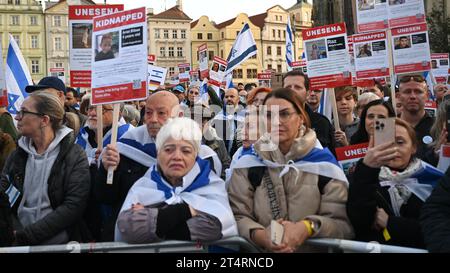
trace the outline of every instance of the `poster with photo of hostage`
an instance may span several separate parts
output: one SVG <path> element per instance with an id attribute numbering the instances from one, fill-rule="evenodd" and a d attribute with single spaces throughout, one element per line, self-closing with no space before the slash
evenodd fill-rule
<path id="1" fill-rule="evenodd" d="M 209 73 L 210 78 L 208 82 L 215 86 L 220 87 L 225 79 L 226 74 L 225 73 L 227 66 L 227 61 L 219 57 L 215 56 L 210 70 Z"/>
<path id="2" fill-rule="evenodd" d="M 303 30 L 302 33 L 306 53 L 307 69 L 311 84 L 311 89 L 315 89 L 332 88 L 340 86 L 350 85 L 352 81 L 352 76 L 350 70 L 350 57 L 348 51 L 346 30 L 345 23 L 339 23 Z"/>
<path id="3" fill-rule="evenodd" d="M 431 62 L 429 42 L 426 23 L 417 25 L 399 28 L 395 28 L 391 30 L 392 34 L 393 55 L 394 65 L 394 74 L 400 74 L 427 71 L 431 70 Z"/>
<path id="4" fill-rule="evenodd" d="M 120 4 L 121 5 L 100 5 L 96 6 L 90 5 L 69 5 L 69 46 L 70 68 L 70 83 L 72 87 L 91 87 L 91 69 L 92 49 L 95 42 L 93 35 L 93 18 L 96 16 L 110 14 L 124 10 L 124 5 Z"/>
<path id="5" fill-rule="evenodd" d="M 198 55 L 199 65 L 200 75 L 202 79 L 205 78 L 209 77 L 209 73 L 208 56 L 208 51 L 207 44 L 203 44 L 198 47 Z"/>
<path id="6" fill-rule="evenodd" d="M 392 28 L 407 26 L 410 26 L 415 24 L 426 23 L 424 4 L 424 0 L 387 0 L 389 5 L 388 10 L 389 23 L 389 27 Z"/>
<path id="7" fill-rule="evenodd" d="M 259 87 L 266 87 L 271 88 L 271 81 L 272 73 L 270 72 L 265 72 L 261 73 L 258 73 L 257 75 L 258 83 Z"/>
<path id="8" fill-rule="evenodd" d="M 438 84 L 441 83 L 447 84 L 447 81 L 449 66 L 449 53 L 432 53 L 431 56 L 431 67 L 433 76 Z"/>
<path id="9" fill-rule="evenodd" d="M 95 17 L 93 29 L 95 40 L 99 42 L 99 47 L 93 47 L 92 70 L 92 104 L 103 104 L 134 100 L 144 100 L 147 96 L 147 78 L 148 74 L 147 53 L 147 35 L 146 12 L 145 8 L 140 8 L 103 16 Z"/>
<path id="10" fill-rule="evenodd" d="M 357 27 L 358 33 L 373 32 L 383 30 L 388 28 L 388 4 L 386 0 L 355 0 L 356 5 Z"/>
<path id="11" fill-rule="evenodd" d="M 181 63 L 183 64 L 178 64 L 178 69 L 179 79 L 180 83 L 189 82 L 190 78 L 190 74 L 191 68 L 189 63 Z"/>
<path id="12" fill-rule="evenodd" d="M 389 76 L 389 59 L 387 40 L 387 36 L 385 30 L 380 32 L 376 32 L 354 35 L 352 36 L 354 49 L 353 54 L 355 66 L 356 79 L 372 79 L 378 77 L 384 77 Z"/>
<path id="13" fill-rule="evenodd" d="M 353 174 L 354 171 L 356 167 L 357 162 L 366 155 L 368 147 L 368 143 L 364 143 L 360 144 L 354 145 L 344 147 L 336 148 L 336 157 L 339 162 L 343 168 L 343 170 L 346 176 Z"/>

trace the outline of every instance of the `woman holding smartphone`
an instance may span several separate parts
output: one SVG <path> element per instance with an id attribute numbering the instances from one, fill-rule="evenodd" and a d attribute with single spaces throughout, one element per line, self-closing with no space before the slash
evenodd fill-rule
<path id="1" fill-rule="evenodd" d="M 348 220 L 345 209 L 345 204 L 347 200 L 347 180 L 336 160 L 329 150 L 322 147 L 310 125 L 309 119 L 305 112 L 299 95 L 290 89 L 280 88 L 269 93 L 264 100 L 261 111 L 266 114 L 267 130 L 253 145 L 254 153 L 249 153 L 241 156 L 233 167 L 228 191 L 231 206 L 237 223 L 240 236 L 252 241 L 259 246 L 271 252 L 318 251 L 303 244 L 310 237 L 319 238 L 323 237 L 349 239 L 353 237 L 353 232 Z M 271 226 L 273 219 L 283 226 L 284 231 L 279 244 L 274 243 Z"/>
<path id="2" fill-rule="evenodd" d="M 421 248 L 425 247 L 419 222 L 420 209 L 443 173 L 432 166 L 415 157 L 417 149 L 417 142 L 414 129 L 406 122 L 396 117 L 395 124 L 395 140 L 374 147 L 374 137 L 370 138 L 369 148 L 365 157 L 358 162 L 349 189 L 349 196 L 347 206 L 347 213 L 355 231 L 356 240 L 365 241 L 377 241 L 383 244 L 388 244 L 400 246 Z"/>

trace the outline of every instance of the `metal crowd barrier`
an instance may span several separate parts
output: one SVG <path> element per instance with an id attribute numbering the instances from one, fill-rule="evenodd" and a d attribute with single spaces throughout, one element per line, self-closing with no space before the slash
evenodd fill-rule
<path id="1" fill-rule="evenodd" d="M 206 253 L 210 251 L 209 247 L 223 247 L 234 252 L 255 253 L 261 253 L 262 251 L 252 243 L 241 237 L 231 237 L 222 240 L 206 243 L 202 243 L 187 241 L 167 241 L 149 244 L 132 245 L 124 243 L 111 242 L 109 243 L 93 243 L 81 244 L 74 242 L 69 243 L 65 245 L 34 246 L 12 247 L 0 248 L 0 254 L 3 253 L 181 253 L 185 252 L 194 253 Z M 425 249 L 419 249 L 384 245 L 374 242 L 363 242 L 335 239 L 308 239 L 306 242 L 307 245 L 327 248 L 329 253 L 337 252 L 352 253 L 429 253 Z"/>

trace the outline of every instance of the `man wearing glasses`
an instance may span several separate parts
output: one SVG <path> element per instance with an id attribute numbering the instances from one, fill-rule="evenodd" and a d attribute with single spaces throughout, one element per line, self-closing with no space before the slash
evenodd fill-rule
<path id="1" fill-rule="evenodd" d="M 418 143 L 417 157 L 430 163 L 426 157 L 427 145 L 434 141 L 430 135 L 430 131 L 435 119 L 428 115 L 424 109 L 425 103 L 428 98 L 428 90 L 426 82 L 422 75 L 408 75 L 400 78 L 399 83 L 398 99 L 402 107 L 402 111 L 400 118 L 410 123 L 415 130 Z"/>
<path id="2" fill-rule="evenodd" d="M 306 101 L 307 104 L 313 112 L 317 113 L 319 110 L 320 103 L 322 95 L 323 90 L 319 90 L 312 90 L 308 91 Z"/>

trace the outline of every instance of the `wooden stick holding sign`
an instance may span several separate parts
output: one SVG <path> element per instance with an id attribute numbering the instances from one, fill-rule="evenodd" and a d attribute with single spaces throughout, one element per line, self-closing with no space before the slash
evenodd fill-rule
<path id="1" fill-rule="evenodd" d="M 392 39 L 392 34 L 390 30 L 387 30 L 388 37 L 387 41 L 388 47 L 388 51 L 389 57 L 388 55 L 389 65 L 390 80 L 391 86 L 390 84 L 392 105 L 395 113 L 397 116 L 396 97 L 395 88 L 396 80 L 394 70 L 393 54 Z"/>
<path id="2" fill-rule="evenodd" d="M 115 103 L 114 105 L 113 103 L 113 120 L 111 132 L 111 143 L 112 145 L 116 145 L 117 141 L 118 127 L 119 116 L 120 110 L 120 105 L 119 103 Z M 107 179 L 107 184 L 111 185 L 113 182 L 114 167 L 110 167 L 108 168 Z"/>
<path id="3" fill-rule="evenodd" d="M 99 150 L 103 149 L 103 106 L 101 105 L 97 105 L 96 108 L 97 126 L 97 130 L 96 134 L 97 138 L 97 150 Z"/>
<path id="4" fill-rule="evenodd" d="M 329 88 L 325 91 L 328 92 L 330 92 L 328 97 L 331 101 L 332 105 L 333 117 L 333 121 L 335 129 L 336 130 L 342 130 L 340 129 L 339 118 L 337 108 L 337 106 L 335 94 L 335 89 L 333 88 Z"/>

